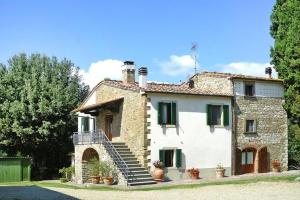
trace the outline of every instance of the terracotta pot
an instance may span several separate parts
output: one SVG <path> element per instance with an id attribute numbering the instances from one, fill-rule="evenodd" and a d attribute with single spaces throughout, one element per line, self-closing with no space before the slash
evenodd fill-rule
<path id="1" fill-rule="evenodd" d="M 155 168 L 154 173 L 153 171 L 154 180 L 158 182 L 161 182 L 163 180 L 164 176 L 164 170 L 160 168 Z"/>
<path id="2" fill-rule="evenodd" d="M 277 173 L 280 172 L 280 167 L 276 167 L 274 168 L 273 166 L 272 171 Z"/>
<path id="3" fill-rule="evenodd" d="M 194 172 L 190 174 L 192 180 L 193 179 L 194 180 L 199 179 L 199 172 Z"/>
<path id="4" fill-rule="evenodd" d="M 91 176 L 90 179 L 91 177 L 91 182 L 94 184 L 99 184 L 100 180 L 100 176 Z"/>
<path id="5" fill-rule="evenodd" d="M 216 178 L 223 178 L 225 173 L 225 169 L 216 169 Z"/>
<path id="6" fill-rule="evenodd" d="M 111 177 L 107 177 L 103 178 L 103 180 L 104 184 L 108 185 L 112 185 L 113 181 L 113 178 Z"/>

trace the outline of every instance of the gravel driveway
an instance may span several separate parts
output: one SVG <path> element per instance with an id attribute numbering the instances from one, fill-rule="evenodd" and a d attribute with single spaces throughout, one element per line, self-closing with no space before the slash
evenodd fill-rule
<path id="1" fill-rule="evenodd" d="M 112 199 L 116 200 L 120 199 L 125 200 L 129 199 L 140 200 L 152 199 L 157 200 L 161 199 L 166 200 L 185 200 L 191 199 L 200 200 L 202 199 L 215 200 L 244 200 L 257 199 L 262 200 L 266 199 L 275 200 L 279 199 L 290 200 L 300 200 L 300 183 L 268 182 L 261 182 L 259 183 L 255 183 L 244 185 L 229 185 L 209 186 L 191 189 L 178 189 L 155 191 L 101 191 L 76 189 L 56 188 L 42 188 L 34 186 L 22 187 L 18 187 L 6 186 L 0 187 L 0 199 L 6 200 L 11 199 L 15 200 L 19 199 L 29 200 L 59 199 L 67 199 L 106 200 Z"/>

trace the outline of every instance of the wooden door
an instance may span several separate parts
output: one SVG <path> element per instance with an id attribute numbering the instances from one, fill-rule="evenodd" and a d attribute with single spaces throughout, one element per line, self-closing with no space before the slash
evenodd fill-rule
<path id="1" fill-rule="evenodd" d="M 235 175 L 237 175 L 241 174 L 241 167 L 242 151 L 238 148 L 236 148 L 235 163 Z"/>
<path id="2" fill-rule="evenodd" d="M 106 115 L 105 120 L 105 133 L 109 140 L 111 141 L 112 139 L 112 128 L 113 116 L 111 115 Z"/>
<path id="3" fill-rule="evenodd" d="M 242 151 L 242 173 L 253 173 L 254 171 L 254 165 L 256 150 L 251 148 L 247 149 L 246 149 Z"/>
<path id="4" fill-rule="evenodd" d="M 267 147 L 264 147 L 260 149 L 258 157 L 259 161 L 259 165 L 258 167 L 259 173 L 263 173 L 268 172 L 268 156 Z"/>

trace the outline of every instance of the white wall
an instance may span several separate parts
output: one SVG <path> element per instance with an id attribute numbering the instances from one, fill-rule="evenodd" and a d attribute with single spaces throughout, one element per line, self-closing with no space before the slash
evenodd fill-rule
<path id="1" fill-rule="evenodd" d="M 225 167 L 231 167 L 231 137 L 232 133 L 231 129 L 232 125 L 231 114 L 230 115 L 230 124 L 226 127 L 218 127 L 212 128 L 206 124 L 206 104 L 212 104 L 229 105 L 229 113 L 231 113 L 231 101 L 230 97 L 206 97 L 187 95 L 173 95 L 153 94 L 148 96 L 152 101 L 147 103 L 151 108 L 147 113 L 151 115 L 147 122 L 150 122 L 151 134 L 150 133 L 151 143 L 150 147 L 151 153 L 150 157 L 152 162 L 159 159 L 159 149 L 170 148 L 176 149 L 177 148 L 182 149 L 182 168 L 189 168 L 195 167 L 199 168 L 215 168 L 220 163 Z M 162 126 L 158 124 L 157 115 L 158 101 L 175 101 L 177 104 L 177 126 L 170 128 L 162 128 Z"/>
<path id="2" fill-rule="evenodd" d="M 282 84 L 283 83 L 275 82 L 259 81 L 255 81 L 255 96 L 262 97 L 269 97 L 282 98 L 284 94 L 284 88 Z M 234 94 L 238 96 L 244 96 L 244 81 L 240 80 L 234 80 Z"/>

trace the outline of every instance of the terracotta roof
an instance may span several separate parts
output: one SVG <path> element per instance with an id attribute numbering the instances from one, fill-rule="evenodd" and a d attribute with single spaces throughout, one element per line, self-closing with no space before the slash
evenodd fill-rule
<path id="1" fill-rule="evenodd" d="M 70 112 L 78 112 L 85 111 L 89 111 L 93 110 L 97 108 L 104 107 L 113 103 L 119 103 L 123 101 L 124 99 L 124 97 L 120 97 L 122 98 L 119 98 L 103 102 L 89 105 L 87 106 L 82 106 L 85 104 L 83 104 L 79 107 L 75 109 L 72 111 Z"/>
<path id="2" fill-rule="evenodd" d="M 224 92 L 220 90 L 212 89 L 191 88 L 189 88 L 187 83 L 180 84 L 175 84 L 155 83 L 147 83 L 147 87 L 146 89 L 140 88 L 137 82 L 134 84 L 125 84 L 121 81 L 113 80 L 106 80 L 101 83 L 103 84 L 123 89 L 135 91 L 139 91 L 141 90 L 147 93 L 148 92 L 163 93 L 184 94 L 200 95 L 211 96 L 233 96 L 232 93 Z"/>
<path id="3" fill-rule="evenodd" d="M 238 79 L 242 79 L 257 80 L 270 81 L 274 81 L 283 82 L 283 80 L 282 79 L 265 77 L 253 76 L 249 75 L 235 74 L 227 73 L 213 72 L 209 72 L 203 71 L 205 72 L 198 73 L 193 76 L 193 77 L 197 75 L 203 76 L 218 77 L 223 78 Z"/>

